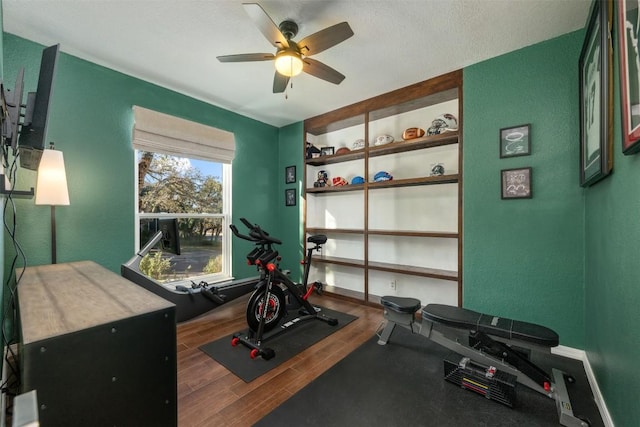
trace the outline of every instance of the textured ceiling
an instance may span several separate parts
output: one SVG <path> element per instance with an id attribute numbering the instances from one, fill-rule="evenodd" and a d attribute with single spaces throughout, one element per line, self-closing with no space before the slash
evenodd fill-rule
<path id="1" fill-rule="evenodd" d="M 241 0 L 2 0 L 5 31 L 45 45 L 60 43 L 64 52 L 279 127 L 295 122 L 457 69 L 582 28 L 586 22 L 591 0 L 269 0 L 257 1 L 277 24 L 286 19 L 294 20 L 300 26 L 296 41 L 324 28 L 346 20 L 355 33 L 353 37 L 313 57 L 343 73 L 347 78 L 338 86 L 305 74 L 293 78 L 285 94 L 272 94 L 273 62 L 220 63 L 215 56 L 241 53 L 276 52 L 245 13 Z"/>

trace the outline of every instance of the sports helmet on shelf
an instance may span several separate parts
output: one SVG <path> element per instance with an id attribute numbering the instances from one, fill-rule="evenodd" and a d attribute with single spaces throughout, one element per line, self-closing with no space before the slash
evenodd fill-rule
<path id="1" fill-rule="evenodd" d="M 363 177 L 361 176 L 356 176 L 351 180 L 351 184 L 363 184 L 365 181 Z"/>
<path id="2" fill-rule="evenodd" d="M 374 176 L 374 180 L 375 182 L 388 181 L 393 179 L 393 176 L 387 172 L 385 171 L 378 171 Z"/>
<path id="3" fill-rule="evenodd" d="M 433 120 L 431 125 L 427 131 L 427 135 L 437 135 L 445 132 L 446 131 L 453 131 L 458 129 L 458 125 L 457 118 L 452 114 L 446 113 L 440 115 Z"/>
<path id="4" fill-rule="evenodd" d="M 438 163 L 434 165 L 433 164 L 430 175 L 433 176 L 439 176 L 444 175 L 445 170 L 443 165 L 442 163 Z"/>
<path id="5" fill-rule="evenodd" d="M 361 149 L 365 147 L 365 143 L 364 139 L 357 139 L 352 145 L 352 149 L 354 150 Z"/>
<path id="6" fill-rule="evenodd" d="M 393 142 L 394 140 L 393 136 L 385 134 L 376 137 L 374 141 L 374 145 L 377 146 L 387 144 Z"/>
<path id="7" fill-rule="evenodd" d="M 348 183 L 344 178 L 337 176 L 339 177 L 334 177 L 332 180 L 333 186 L 343 186 L 348 184 Z"/>

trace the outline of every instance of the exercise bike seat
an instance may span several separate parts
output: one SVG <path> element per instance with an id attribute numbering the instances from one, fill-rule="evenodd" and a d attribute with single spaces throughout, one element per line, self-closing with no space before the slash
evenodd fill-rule
<path id="1" fill-rule="evenodd" d="M 458 329 L 466 329 L 485 333 L 497 337 L 534 343 L 541 346 L 554 347 L 559 344 L 559 338 L 556 332 L 544 326 L 476 312 L 471 310 L 458 307 L 440 304 L 429 304 L 422 309 L 422 318 L 438 324 Z"/>
<path id="2" fill-rule="evenodd" d="M 321 235 L 313 235 L 308 238 L 307 241 L 308 242 L 318 245 L 320 245 L 326 243 L 327 239 L 327 235 L 323 235 L 319 234 Z"/>

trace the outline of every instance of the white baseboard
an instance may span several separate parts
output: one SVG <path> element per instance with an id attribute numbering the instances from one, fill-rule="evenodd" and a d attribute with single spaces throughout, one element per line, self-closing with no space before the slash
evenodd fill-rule
<path id="1" fill-rule="evenodd" d="M 607 407 L 598 385 L 598 384 L 585 351 L 582 350 L 560 345 L 551 349 L 551 353 L 557 355 L 582 361 L 585 371 L 587 377 L 593 393 L 595 402 L 600 412 L 600 414 L 606 427 L 614 427 L 614 424 L 610 415 Z"/>

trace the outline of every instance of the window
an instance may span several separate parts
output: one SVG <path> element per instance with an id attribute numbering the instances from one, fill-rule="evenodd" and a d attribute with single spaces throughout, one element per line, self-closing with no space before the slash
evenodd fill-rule
<path id="1" fill-rule="evenodd" d="M 143 247 L 161 227 L 162 220 L 177 219 L 177 238 L 179 242 L 179 256 L 169 248 L 163 251 L 162 246 L 148 254 L 140 264 L 143 272 L 162 283 L 190 280 L 197 282 L 203 280 L 210 282 L 230 277 L 229 235 L 226 231 L 230 222 L 230 216 L 226 207 L 230 204 L 229 191 L 224 191 L 230 187 L 231 165 L 144 151 L 137 151 L 136 156 L 138 168 L 138 195 L 137 226 L 138 248 Z"/>
<path id="2" fill-rule="evenodd" d="M 231 277 L 231 235 L 227 232 L 231 219 L 231 164 L 235 146 L 233 134 L 221 130 L 135 106 L 134 113 L 133 145 L 135 149 L 136 175 L 136 250 L 140 250 L 160 229 L 164 232 L 161 242 L 145 256 L 140 265 L 142 272 L 162 283 L 191 282 L 213 282 Z"/>

